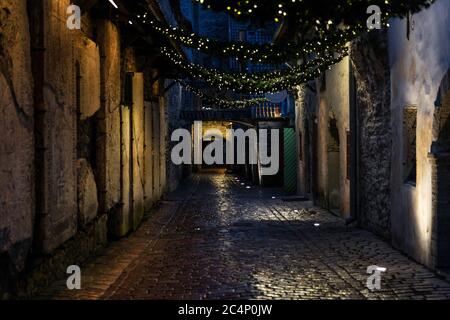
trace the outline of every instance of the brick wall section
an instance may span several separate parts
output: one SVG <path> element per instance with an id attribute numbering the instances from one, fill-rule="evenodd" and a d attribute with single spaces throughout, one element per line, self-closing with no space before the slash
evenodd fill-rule
<path id="1" fill-rule="evenodd" d="M 359 111 L 358 118 L 360 133 L 359 150 L 360 154 L 359 171 L 359 185 L 360 205 L 358 209 L 358 220 L 361 225 L 376 233 L 385 237 L 390 237 L 391 209 L 390 187 L 391 169 L 391 150 L 392 140 L 390 120 L 391 119 L 390 102 L 391 89 L 387 43 L 387 35 L 385 31 L 373 32 L 354 41 L 351 47 L 351 58 L 354 67 L 357 84 L 357 107 Z"/>

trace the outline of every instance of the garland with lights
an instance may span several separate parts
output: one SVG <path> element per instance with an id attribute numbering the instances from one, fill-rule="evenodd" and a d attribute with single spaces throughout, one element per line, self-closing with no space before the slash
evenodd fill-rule
<path id="1" fill-rule="evenodd" d="M 275 71 L 267 73 L 255 73 L 251 74 L 243 73 L 234 73 L 222 72 L 218 70 L 206 68 L 183 60 L 179 54 L 163 46 L 162 51 L 169 60 L 181 70 L 191 77 L 203 80 L 209 85 L 220 90 L 224 89 L 241 92 L 248 92 L 252 94 L 270 92 L 275 92 L 290 88 L 309 80 L 313 79 L 348 55 L 348 48 L 343 48 L 337 55 L 329 54 L 323 57 L 317 57 L 314 59 L 306 62 L 301 65 L 286 71 Z"/>
<path id="2" fill-rule="evenodd" d="M 226 57 L 236 57 L 240 60 L 248 60 L 252 62 L 259 63 L 278 64 L 302 58 L 317 52 L 321 52 L 332 51 L 342 47 L 354 38 L 360 32 L 364 30 L 361 26 L 357 27 L 344 29 L 338 29 L 328 34 L 323 32 L 321 36 L 311 39 L 306 39 L 297 43 L 259 45 L 240 42 L 228 42 L 215 40 L 200 36 L 194 33 L 187 32 L 180 28 L 172 27 L 166 23 L 162 23 L 148 18 L 146 14 L 137 16 L 138 20 L 143 24 L 148 26 L 163 36 L 176 41 L 183 46 L 189 47 L 210 55 Z"/>
<path id="3" fill-rule="evenodd" d="M 256 20 L 260 22 L 274 21 L 279 22 L 288 20 L 303 25 L 309 22 L 318 22 L 323 24 L 331 20 L 335 24 L 343 23 L 347 25 L 352 25 L 364 23 L 367 18 L 366 12 L 368 7 L 374 5 L 380 7 L 382 13 L 389 17 L 403 17 L 410 12 L 416 13 L 425 8 L 429 7 L 436 0 L 342 0 L 337 3 L 326 0 L 250 0 L 243 1 L 226 0 L 191 0 L 195 3 L 198 3 L 208 9 L 225 12 L 237 19 L 246 20 Z"/>
<path id="4" fill-rule="evenodd" d="M 182 71 L 190 77 L 203 80 L 210 86 L 220 90 L 224 89 L 242 92 L 256 93 L 273 92 L 293 87 L 317 77 L 348 54 L 345 44 L 355 38 L 366 29 L 367 11 L 368 7 L 375 5 L 381 8 L 383 25 L 389 27 L 388 19 L 394 17 L 402 17 L 430 6 L 436 0 L 411 0 L 407 1 L 393 0 L 345 0 L 330 4 L 330 0 L 249 0 L 243 1 L 221 0 L 192 0 L 200 3 L 207 8 L 227 12 L 235 17 L 250 20 L 284 22 L 289 29 L 295 30 L 301 40 L 296 44 L 283 46 L 270 44 L 261 46 L 242 43 L 220 42 L 146 19 L 146 15 L 139 19 L 161 34 L 185 46 L 194 48 L 212 55 L 231 56 L 259 63 L 287 62 L 289 60 L 298 60 L 299 65 L 289 70 L 258 74 L 232 73 L 223 72 L 187 62 L 177 53 L 163 47 L 162 52 Z"/>
<path id="5" fill-rule="evenodd" d="M 178 81 L 185 89 L 193 93 L 202 99 L 207 105 L 219 107 L 219 109 L 239 109 L 251 107 L 269 101 L 265 98 L 256 98 L 245 100 L 227 100 L 209 96 L 203 92 L 199 89 L 191 85 L 181 81 Z"/>

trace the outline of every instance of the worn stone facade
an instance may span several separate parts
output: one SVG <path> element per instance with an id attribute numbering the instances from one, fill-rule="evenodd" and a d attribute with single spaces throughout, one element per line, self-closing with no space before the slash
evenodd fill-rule
<path id="1" fill-rule="evenodd" d="M 347 137 L 346 132 L 350 130 L 349 123 L 349 67 L 350 67 L 348 58 L 346 58 L 338 64 L 337 64 L 330 70 L 326 72 L 324 80 L 319 84 L 318 97 L 318 108 L 316 116 L 318 123 L 318 169 L 318 192 L 323 205 L 333 210 L 337 210 L 342 216 L 349 217 L 349 183 L 348 176 L 346 172 L 347 152 L 346 144 Z"/>
<path id="2" fill-rule="evenodd" d="M 191 123 L 185 120 L 180 120 L 180 112 L 187 107 L 185 104 L 187 100 L 186 97 L 186 92 L 179 83 L 174 84 L 171 80 L 167 80 L 166 86 L 172 85 L 166 97 L 167 97 L 165 103 L 167 107 L 167 119 L 174 119 L 168 123 L 168 133 L 166 139 L 168 148 L 166 148 L 167 151 L 166 156 L 167 178 L 167 191 L 174 191 L 178 186 L 179 181 L 180 181 L 190 174 L 191 169 L 191 165 L 184 165 L 178 166 L 174 165 L 171 159 L 171 149 L 178 143 L 171 141 L 171 138 L 173 131 L 182 128 L 191 131 L 192 129 Z"/>
<path id="3" fill-rule="evenodd" d="M 378 32 L 366 37 L 362 37 L 350 44 L 350 56 L 334 66 L 315 82 L 299 88 L 296 112 L 296 126 L 299 133 L 298 140 L 299 174 L 299 193 L 310 195 L 316 203 L 346 218 L 357 219 L 360 225 L 386 237 L 390 236 L 390 210 L 391 144 L 390 95 L 387 47 L 387 33 Z M 357 166 L 356 175 L 352 169 Z"/>
<path id="4" fill-rule="evenodd" d="M 392 244 L 416 260 L 430 267 L 448 272 L 450 265 L 450 239 L 446 233 L 448 222 L 448 153 L 450 149 L 448 124 L 450 76 L 449 21 L 450 3 L 438 0 L 428 9 L 405 19 L 392 19 L 389 29 L 366 34 L 350 43 L 351 76 L 345 79 L 345 87 L 350 79 L 350 86 L 343 89 L 350 99 L 343 101 L 343 109 L 332 112 L 341 101 L 337 95 L 327 99 L 327 94 L 339 91 L 339 85 L 329 81 L 330 75 L 338 75 L 335 66 L 314 85 L 310 83 L 301 88 L 297 102 L 297 127 L 300 133 L 298 144 L 300 193 L 309 193 L 316 202 L 330 209 L 330 194 L 327 185 L 330 181 L 329 158 L 323 156 L 326 152 L 343 150 L 344 130 L 351 129 L 347 137 L 352 139 L 347 145 L 347 170 L 351 171 L 348 188 L 350 192 L 349 203 L 351 216 L 348 222 L 357 221 L 360 226 L 391 240 Z M 335 125 L 334 134 L 326 136 L 324 131 Z M 335 119 L 334 124 L 330 122 L 327 129 L 326 119 Z M 346 113 L 350 109 L 349 122 Z"/>
<path id="5" fill-rule="evenodd" d="M 443 0 L 438 0 L 430 8 L 412 16 L 409 25 L 406 20 L 393 20 L 388 34 L 389 44 L 389 62 L 391 77 L 391 118 L 392 134 L 391 161 L 392 165 L 391 186 L 391 200 L 392 204 L 391 221 L 391 232 L 394 245 L 408 254 L 418 261 L 432 267 L 436 266 L 435 253 L 443 248 L 448 248 L 448 241 L 443 240 L 439 230 L 445 227 L 444 219 L 437 213 L 438 209 L 434 205 L 436 201 L 443 201 L 435 198 L 437 190 L 448 202 L 448 195 L 442 187 L 446 174 L 439 159 L 429 155 L 437 151 L 435 147 L 441 142 L 440 136 L 445 135 L 445 121 L 440 121 L 439 113 L 445 114 L 448 107 L 448 75 L 450 64 L 450 2 Z M 407 182 L 401 174 L 405 157 L 404 136 L 402 128 L 404 109 L 412 106 L 417 109 L 416 153 L 416 177 L 415 186 Z M 441 243 L 437 248 L 433 239 L 439 239 Z M 438 226 L 432 224 L 438 220 Z M 439 168 L 435 173 L 434 168 Z M 441 122 L 442 127 L 437 124 Z"/>
<path id="6" fill-rule="evenodd" d="M 97 159 L 101 163 L 106 164 L 97 168 L 99 195 L 99 209 L 101 213 L 107 213 L 113 210 L 117 210 L 121 200 L 121 182 L 120 178 L 121 172 L 121 152 L 120 154 L 121 142 L 120 130 L 121 124 L 121 116 L 120 112 L 121 108 L 121 52 L 120 33 L 118 28 L 114 24 L 107 20 L 102 20 L 97 23 L 98 41 L 100 50 L 101 108 L 97 116 L 98 122 Z"/>
<path id="7" fill-rule="evenodd" d="M 34 120 L 33 97 L 33 82 L 31 76 L 31 62 L 29 24 L 27 13 L 26 0 L 9 0 L 0 2 L 0 134 L 2 138 L 0 146 L 0 269 L 9 271 L 13 273 L 23 270 L 28 251 L 32 245 L 35 202 L 34 183 L 35 174 L 34 165 Z M 8 281 L 0 277 L 0 293 L 3 283 Z"/>
<path id="8" fill-rule="evenodd" d="M 356 94 L 358 142 L 358 191 L 357 217 L 360 225 L 386 237 L 390 237 L 391 201 L 391 187 L 390 183 L 391 171 L 391 151 L 392 143 L 390 97 L 391 92 L 390 85 L 390 76 L 388 60 L 387 35 L 383 30 L 360 38 L 352 43 L 351 55 L 356 81 Z"/>
<path id="9" fill-rule="evenodd" d="M 89 11 L 83 12 L 81 30 L 70 30 L 66 24 L 69 0 L 8 1 L 0 3 L 0 132 L 5 138 L 0 145 L 0 297 L 7 293 L 28 295 L 36 292 L 55 278 L 64 277 L 66 269 L 71 264 L 80 264 L 89 256 L 97 253 L 112 239 L 124 236 L 138 228 L 146 211 L 151 210 L 167 190 L 168 178 L 174 186 L 181 175 L 169 176 L 167 171 L 168 135 L 169 121 L 164 90 L 164 77 L 158 69 L 141 57 L 148 55 L 123 42 L 124 28 L 132 28 L 101 17 L 94 17 Z M 146 68 L 153 69 L 158 76 L 156 83 Z M 180 109 L 182 100 L 171 103 L 170 108 Z"/>
<path id="10" fill-rule="evenodd" d="M 314 88 L 304 86 L 299 89 L 296 110 L 296 127 L 298 143 L 297 143 L 299 163 L 298 171 L 300 178 L 298 192 L 312 195 L 316 202 L 344 217 L 348 217 L 350 213 L 350 183 L 347 171 L 348 152 L 347 145 L 347 133 L 350 129 L 349 119 L 350 73 L 350 59 L 346 58 L 334 66 L 315 84 Z"/>

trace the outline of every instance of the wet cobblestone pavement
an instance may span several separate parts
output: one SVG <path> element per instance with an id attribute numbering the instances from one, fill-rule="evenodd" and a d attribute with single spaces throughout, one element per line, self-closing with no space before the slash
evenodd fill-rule
<path id="1" fill-rule="evenodd" d="M 160 207 L 153 212 L 138 231 L 127 238 L 111 244 L 103 254 L 82 268 L 82 290 L 68 291 L 65 286 L 65 280 L 54 284 L 42 297 L 58 299 L 445 299 L 450 298 L 450 284 L 440 279 L 424 267 L 414 262 L 394 249 L 387 243 L 368 232 L 354 227 L 346 227 L 343 220 L 317 208 L 306 208 L 307 202 L 283 202 L 279 190 L 258 188 L 237 180 L 236 176 L 216 174 L 201 174 L 162 201 Z M 366 287 L 367 269 L 370 264 L 388 268 L 382 275 L 381 290 L 372 292 Z"/>

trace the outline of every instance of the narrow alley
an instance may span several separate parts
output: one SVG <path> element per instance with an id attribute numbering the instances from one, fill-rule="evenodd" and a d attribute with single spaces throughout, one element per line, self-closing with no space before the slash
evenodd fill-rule
<path id="1" fill-rule="evenodd" d="M 334 6 L 328 0 L 130 0 L 0 0 L 0 219 L 0 300 L 176 300 L 201 300 L 205 305 L 227 299 L 284 300 L 450 300 L 450 0 L 338 0 Z"/>
<path id="2" fill-rule="evenodd" d="M 113 244 L 99 257 L 82 267 L 82 289 L 78 291 L 67 291 L 65 280 L 54 284 L 41 298 L 66 299 L 268 299 L 450 299 L 450 284 L 437 278 L 434 274 L 392 248 L 389 244 L 368 232 L 354 227 L 346 227 L 343 220 L 325 211 L 300 202 L 282 201 L 283 193 L 277 189 L 262 189 L 234 176 L 221 173 L 193 175 L 191 183 L 187 183 L 165 198 L 160 207 L 152 213 L 137 232 L 129 237 Z M 382 277 L 382 289 L 372 293 L 365 285 L 369 275 L 365 272 L 370 264 L 388 268 Z"/>

